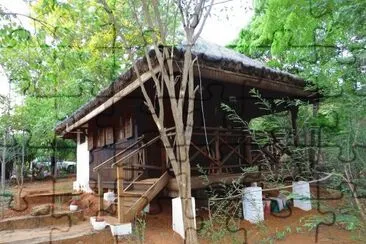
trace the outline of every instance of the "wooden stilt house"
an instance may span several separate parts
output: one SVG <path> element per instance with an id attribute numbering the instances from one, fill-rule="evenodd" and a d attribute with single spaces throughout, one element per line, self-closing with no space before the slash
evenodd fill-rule
<path id="1" fill-rule="evenodd" d="M 114 189 L 118 194 L 118 213 L 120 223 L 132 220 L 135 214 L 165 188 L 174 193 L 177 189 L 171 169 L 154 122 L 144 103 L 139 81 L 132 67 L 98 95 L 56 126 L 56 133 L 65 138 L 76 138 L 78 145 L 77 183 L 84 189 L 97 189 L 100 194 L 109 189 Z M 221 107 L 221 103 L 229 103 L 246 122 L 269 112 L 261 109 L 250 94 L 251 89 L 256 88 L 262 96 L 270 100 L 280 98 L 313 100 L 316 93 L 304 90 L 305 81 L 290 74 L 269 68 L 258 62 L 232 50 L 202 41 L 200 41 L 193 47 L 193 55 L 198 58 L 195 67 L 195 85 L 200 85 L 202 93 L 196 95 L 194 118 L 194 128 L 190 153 L 190 159 L 192 171 L 192 188 L 199 188 L 203 186 L 201 181 L 193 181 L 195 176 L 199 175 L 197 165 L 207 170 L 211 177 L 216 180 L 231 179 L 240 174 L 240 168 L 255 165 L 258 160 L 258 155 L 254 154 L 250 136 L 241 129 L 236 128 L 227 118 Z M 141 59 L 137 61 L 141 77 L 149 94 L 153 99 L 155 92 L 150 72 L 145 59 Z M 174 49 L 177 76 L 179 76 L 183 59 L 184 47 Z M 296 108 L 291 108 L 294 129 L 296 132 Z M 172 117 L 168 112 L 165 116 L 169 123 Z M 290 108 L 278 106 L 277 110 L 282 111 Z M 153 71 L 159 73 L 159 66 L 155 65 Z"/>

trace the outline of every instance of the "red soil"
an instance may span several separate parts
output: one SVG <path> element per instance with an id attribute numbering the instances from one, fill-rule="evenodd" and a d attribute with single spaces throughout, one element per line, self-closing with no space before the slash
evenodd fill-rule
<path id="1" fill-rule="evenodd" d="M 293 210 L 290 216 L 283 217 L 267 216 L 265 222 L 261 225 L 255 225 L 243 220 L 238 220 L 240 227 L 246 230 L 247 236 L 247 243 L 258 243 L 266 239 L 268 244 L 270 239 L 280 243 L 315 243 L 316 231 L 307 231 L 301 220 L 308 217 L 321 214 L 315 209 L 307 212 L 297 209 L 291 209 Z M 165 198 L 160 204 L 152 203 L 150 208 L 157 214 L 148 214 L 145 216 L 146 226 L 144 236 L 144 243 L 184 243 L 179 235 L 172 230 L 171 209 L 171 201 Z M 360 241 L 354 241 L 351 236 L 357 234 L 345 230 L 336 225 L 330 226 L 322 226 L 319 228 L 318 243 L 363 243 Z M 28 215 L 32 206 L 38 205 L 42 203 L 52 203 L 58 208 L 67 209 L 69 204 L 70 198 L 66 198 L 62 199 L 62 204 L 56 204 L 54 197 L 46 197 L 33 197 L 29 204 L 24 210 L 20 211 L 9 210 L 5 211 L 5 218 L 15 216 Z M 245 239 L 243 230 L 234 233 L 226 232 L 224 239 L 216 239 L 212 236 L 222 231 L 224 227 L 215 231 L 216 233 L 212 232 L 204 237 L 200 233 L 200 243 L 211 243 L 216 241 L 218 243 L 231 243 L 235 240 L 239 243 L 243 243 Z M 87 221 L 89 221 L 88 216 L 95 216 L 97 212 L 99 201 L 98 196 L 91 194 L 82 194 L 80 197 L 80 206 L 83 210 Z M 53 185 L 52 181 L 39 183 L 37 182 L 26 184 L 25 191 L 25 195 L 29 194 L 34 195 L 36 190 L 40 194 L 56 188 Z M 330 205 L 332 206 L 344 204 L 344 200 L 333 200 Z M 77 243 L 90 243 L 90 238 L 86 237 L 82 237 Z M 120 239 L 119 243 L 131 243 L 131 237 Z M 56 183 L 62 185 L 72 184 L 72 179 L 67 180 Z M 336 194 L 322 189 L 322 197 L 326 194 Z M 278 235 L 279 231 L 285 233 L 283 237 Z M 108 243 L 113 239 L 108 238 L 103 243 Z M 200 227 L 200 220 L 197 219 L 197 227 Z M 202 215 L 206 218 L 207 212 Z M 137 242 L 135 237 L 132 242 Z M 78 229 L 78 225 L 72 227 Z M 280 215 L 289 214 L 285 212 Z M 105 235 L 104 232 L 99 235 Z M 314 192 L 314 187 L 311 191 Z M 162 206 L 161 210 L 159 206 Z"/>

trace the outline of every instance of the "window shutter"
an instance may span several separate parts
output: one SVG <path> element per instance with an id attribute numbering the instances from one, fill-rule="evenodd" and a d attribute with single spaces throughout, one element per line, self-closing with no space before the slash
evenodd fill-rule
<path id="1" fill-rule="evenodd" d="M 113 127 L 109 127 L 105 129 L 106 135 L 106 145 L 108 145 L 113 144 L 114 140 L 113 135 Z"/>
<path id="2" fill-rule="evenodd" d="M 90 132 L 89 131 L 88 138 L 88 149 L 89 151 L 93 150 L 94 146 L 93 140 L 94 138 L 93 139 L 93 134 Z"/>
<path id="3" fill-rule="evenodd" d="M 133 136 L 133 129 L 132 116 L 128 116 L 127 118 L 126 116 L 125 125 L 125 138 L 129 138 Z"/>
<path id="4" fill-rule="evenodd" d="M 97 146 L 98 147 L 103 147 L 105 144 L 105 128 L 99 128 L 98 131 Z"/>
<path id="5" fill-rule="evenodd" d="M 125 138 L 124 128 L 123 117 L 121 117 L 119 118 L 118 133 L 117 131 L 118 140 L 121 140 Z"/>

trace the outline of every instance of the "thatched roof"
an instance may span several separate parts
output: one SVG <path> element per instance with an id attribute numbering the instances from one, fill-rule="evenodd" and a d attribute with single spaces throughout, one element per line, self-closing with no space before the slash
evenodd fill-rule
<path id="1" fill-rule="evenodd" d="M 267 67 L 259 61 L 250 58 L 233 50 L 214 44 L 201 40 L 199 40 L 192 49 L 192 54 L 197 57 L 200 63 L 205 66 L 214 69 L 219 72 L 222 71 L 227 71 L 241 74 L 245 74 L 260 79 L 268 79 L 274 82 L 279 81 L 286 84 L 301 88 L 305 87 L 305 81 L 289 73 L 280 71 Z M 55 130 L 57 134 L 62 134 L 68 126 L 78 121 L 124 88 L 134 80 L 137 79 L 132 67 L 130 68 L 115 81 L 102 91 L 95 97 L 81 107 L 67 118 L 56 125 Z M 182 45 L 174 49 L 174 58 L 178 61 L 183 61 L 185 47 Z M 148 70 L 147 63 L 145 58 L 141 58 L 136 62 L 139 69 L 140 75 Z M 154 57 L 154 52 L 150 51 L 150 56 Z"/>

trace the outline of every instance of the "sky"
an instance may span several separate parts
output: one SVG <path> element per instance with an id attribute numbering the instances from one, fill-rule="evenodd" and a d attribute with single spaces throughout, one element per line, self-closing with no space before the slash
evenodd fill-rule
<path id="1" fill-rule="evenodd" d="M 249 23 L 253 15 L 252 6 L 252 0 L 215 0 L 215 4 L 212 9 L 211 14 L 207 21 L 201 34 L 201 37 L 206 40 L 223 46 L 237 38 L 241 29 Z M 24 14 L 29 14 L 29 5 L 23 0 L 0 0 L 0 5 L 13 12 Z M 8 94 L 8 80 L 1 67 L 0 68 L 0 95 L 4 95 Z M 21 16 L 20 20 L 25 27 L 30 26 L 30 23 L 27 18 Z"/>

